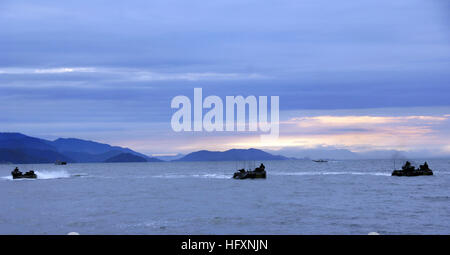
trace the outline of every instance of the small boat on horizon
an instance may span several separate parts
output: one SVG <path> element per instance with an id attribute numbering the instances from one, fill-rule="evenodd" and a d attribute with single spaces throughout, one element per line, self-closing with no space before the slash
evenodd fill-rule
<path id="1" fill-rule="evenodd" d="M 329 162 L 326 160 L 321 159 L 317 160 L 312 160 L 315 162 L 320 163 Z"/>
<path id="2" fill-rule="evenodd" d="M 63 161 L 61 161 L 57 160 L 55 163 L 55 165 L 67 165 L 67 162 Z"/>

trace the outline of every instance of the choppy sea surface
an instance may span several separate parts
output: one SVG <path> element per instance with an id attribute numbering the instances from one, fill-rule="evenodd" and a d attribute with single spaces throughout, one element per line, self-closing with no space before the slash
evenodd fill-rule
<path id="1" fill-rule="evenodd" d="M 351 160 L 316 163 L 308 160 L 268 161 L 264 163 L 268 172 L 267 180 L 235 180 L 230 178 L 237 167 L 251 166 L 254 162 L 195 162 L 72 164 L 61 166 L 50 164 L 18 165 L 22 171 L 33 169 L 39 174 L 37 180 L 11 180 L 10 173 L 16 165 L 0 165 L 0 234 L 66 234 L 73 231 L 82 234 L 366 234 L 373 231 L 382 234 L 450 234 L 450 160 L 428 160 L 430 168 L 434 170 L 434 176 L 407 177 L 392 177 L 393 160 Z M 397 169 L 401 162 L 397 160 Z"/>

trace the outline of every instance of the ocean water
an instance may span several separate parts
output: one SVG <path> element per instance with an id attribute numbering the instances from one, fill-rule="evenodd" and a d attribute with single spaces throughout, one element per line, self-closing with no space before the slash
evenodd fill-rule
<path id="1" fill-rule="evenodd" d="M 38 173 L 38 180 L 12 180 L 9 174 L 15 165 L 0 165 L 0 234 L 66 234 L 73 231 L 82 234 L 364 234 L 375 232 L 382 234 L 450 234 L 450 160 L 428 160 L 430 168 L 434 170 L 435 176 L 407 177 L 390 177 L 393 166 L 393 160 L 353 160 L 319 163 L 303 160 L 293 161 L 264 161 L 268 174 L 267 180 L 235 180 L 230 178 L 237 167 L 243 167 L 246 162 L 192 162 L 81 164 L 70 164 L 66 166 L 58 166 L 50 164 L 18 165 L 22 171 L 32 169 Z"/>

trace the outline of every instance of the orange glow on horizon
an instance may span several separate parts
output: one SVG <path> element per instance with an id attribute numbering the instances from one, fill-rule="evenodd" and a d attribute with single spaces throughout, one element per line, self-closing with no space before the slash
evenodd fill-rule
<path id="1" fill-rule="evenodd" d="M 336 116 L 323 115 L 311 117 L 299 117 L 280 122 L 280 137 L 274 141 L 261 141 L 260 137 L 261 133 L 246 132 L 237 134 L 229 132 L 179 132 L 167 137 L 163 135 L 159 137 L 146 140 L 139 139 L 122 142 L 122 145 L 146 152 L 150 147 L 153 153 L 160 155 L 172 155 L 180 152 L 185 153 L 200 150 L 222 151 L 234 148 L 242 149 L 255 148 L 277 150 L 284 148 L 313 148 L 331 146 L 338 148 L 344 148 L 357 152 L 371 149 L 390 150 L 411 150 L 423 148 L 428 148 L 450 152 L 450 135 L 444 125 L 449 125 L 450 115 L 430 116 L 419 116 L 415 115 L 409 116 Z"/>

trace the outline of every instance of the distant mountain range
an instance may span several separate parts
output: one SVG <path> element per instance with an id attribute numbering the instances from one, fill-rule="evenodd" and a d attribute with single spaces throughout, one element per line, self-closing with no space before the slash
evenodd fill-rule
<path id="1" fill-rule="evenodd" d="M 289 148 L 283 149 L 276 151 L 272 151 L 268 150 L 269 153 L 278 153 L 287 156 L 295 156 L 296 158 L 311 159 L 328 159 L 349 160 L 372 159 L 399 159 L 428 157 L 432 156 L 425 151 L 420 153 L 413 153 L 405 151 L 391 150 L 370 150 L 362 152 L 354 152 L 350 150 L 346 149 L 337 148 L 330 146 L 322 146 L 315 148 Z"/>
<path id="2" fill-rule="evenodd" d="M 261 150 L 250 148 L 252 149 L 233 149 L 221 152 L 219 151 L 211 151 L 203 150 L 195 152 L 190 153 L 183 157 L 173 161 L 235 161 L 258 160 L 285 160 L 290 159 L 283 156 L 275 155 L 265 152 Z"/>
<path id="3" fill-rule="evenodd" d="M 128 162 L 148 162 L 148 160 L 146 158 L 142 157 L 129 153 L 121 153 L 106 160 L 103 162 L 109 163 Z"/>
<path id="4" fill-rule="evenodd" d="M 0 133 L 0 163 L 12 163 L 16 164 L 37 163 L 53 163 L 57 161 L 63 161 L 71 163 L 118 162 L 162 162 L 162 159 L 147 156 L 141 153 L 136 152 L 130 149 L 91 141 L 73 138 L 60 138 L 53 141 L 32 137 L 19 133 Z M 179 154 L 174 157 L 164 159 L 175 161 L 234 161 L 257 160 L 287 160 L 288 158 L 283 156 L 275 155 L 256 149 L 233 149 L 222 152 L 202 150 L 185 155 Z"/>
<path id="5" fill-rule="evenodd" d="M 111 162 L 158 162 L 163 160 L 156 159 L 134 151 L 130 149 L 96 142 L 72 138 L 60 138 L 54 141 L 46 140 L 28 136 L 18 133 L 0 133 L 0 163 L 52 163 L 56 161 L 64 161 L 72 163 Z"/>
<path id="6" fill-rule="evenodd" d="M 179 154 L 169 155 L 153 155 L 154 158 L 156 158 L 160 159 L 164 161 L 173 161 L 181 158 L 185 156 L 184 154 L 178 153 Z"/>
<path id="7" fill-rule="evenodd" d="M 347 159 L 382 158 L 406 158 L 403 152 L 397 151 L 372 151 L 360 153 L 356 153 L 345 149 L 340 149 L 329 147 L 324 147 L 312 149 L 288 149 L 277 151 L 264 151 L 257 149 L 233 149 L 225 151 L 213 151 L 203 150 L 190 153 L 186 155 L 180 154 L 165 156 L 151 157 L 127 148 L 91 141 L 73 138 L 60 138 L 53 141 L 28 136 L 18 133 L 0 133 L 0 163 L 12 163 L 16 164 L 37 163 L 53 163 L 57 161 L 63 161 L 71 163 L 120 162 L 151 162 L 174 161 L 235 161 L 268 160 L 308 159 L 312 158 L 321 159 Z M 295 158 L 278 155 L 273 155 L 278 153 L 289 156 L 295 156 Z"/>

